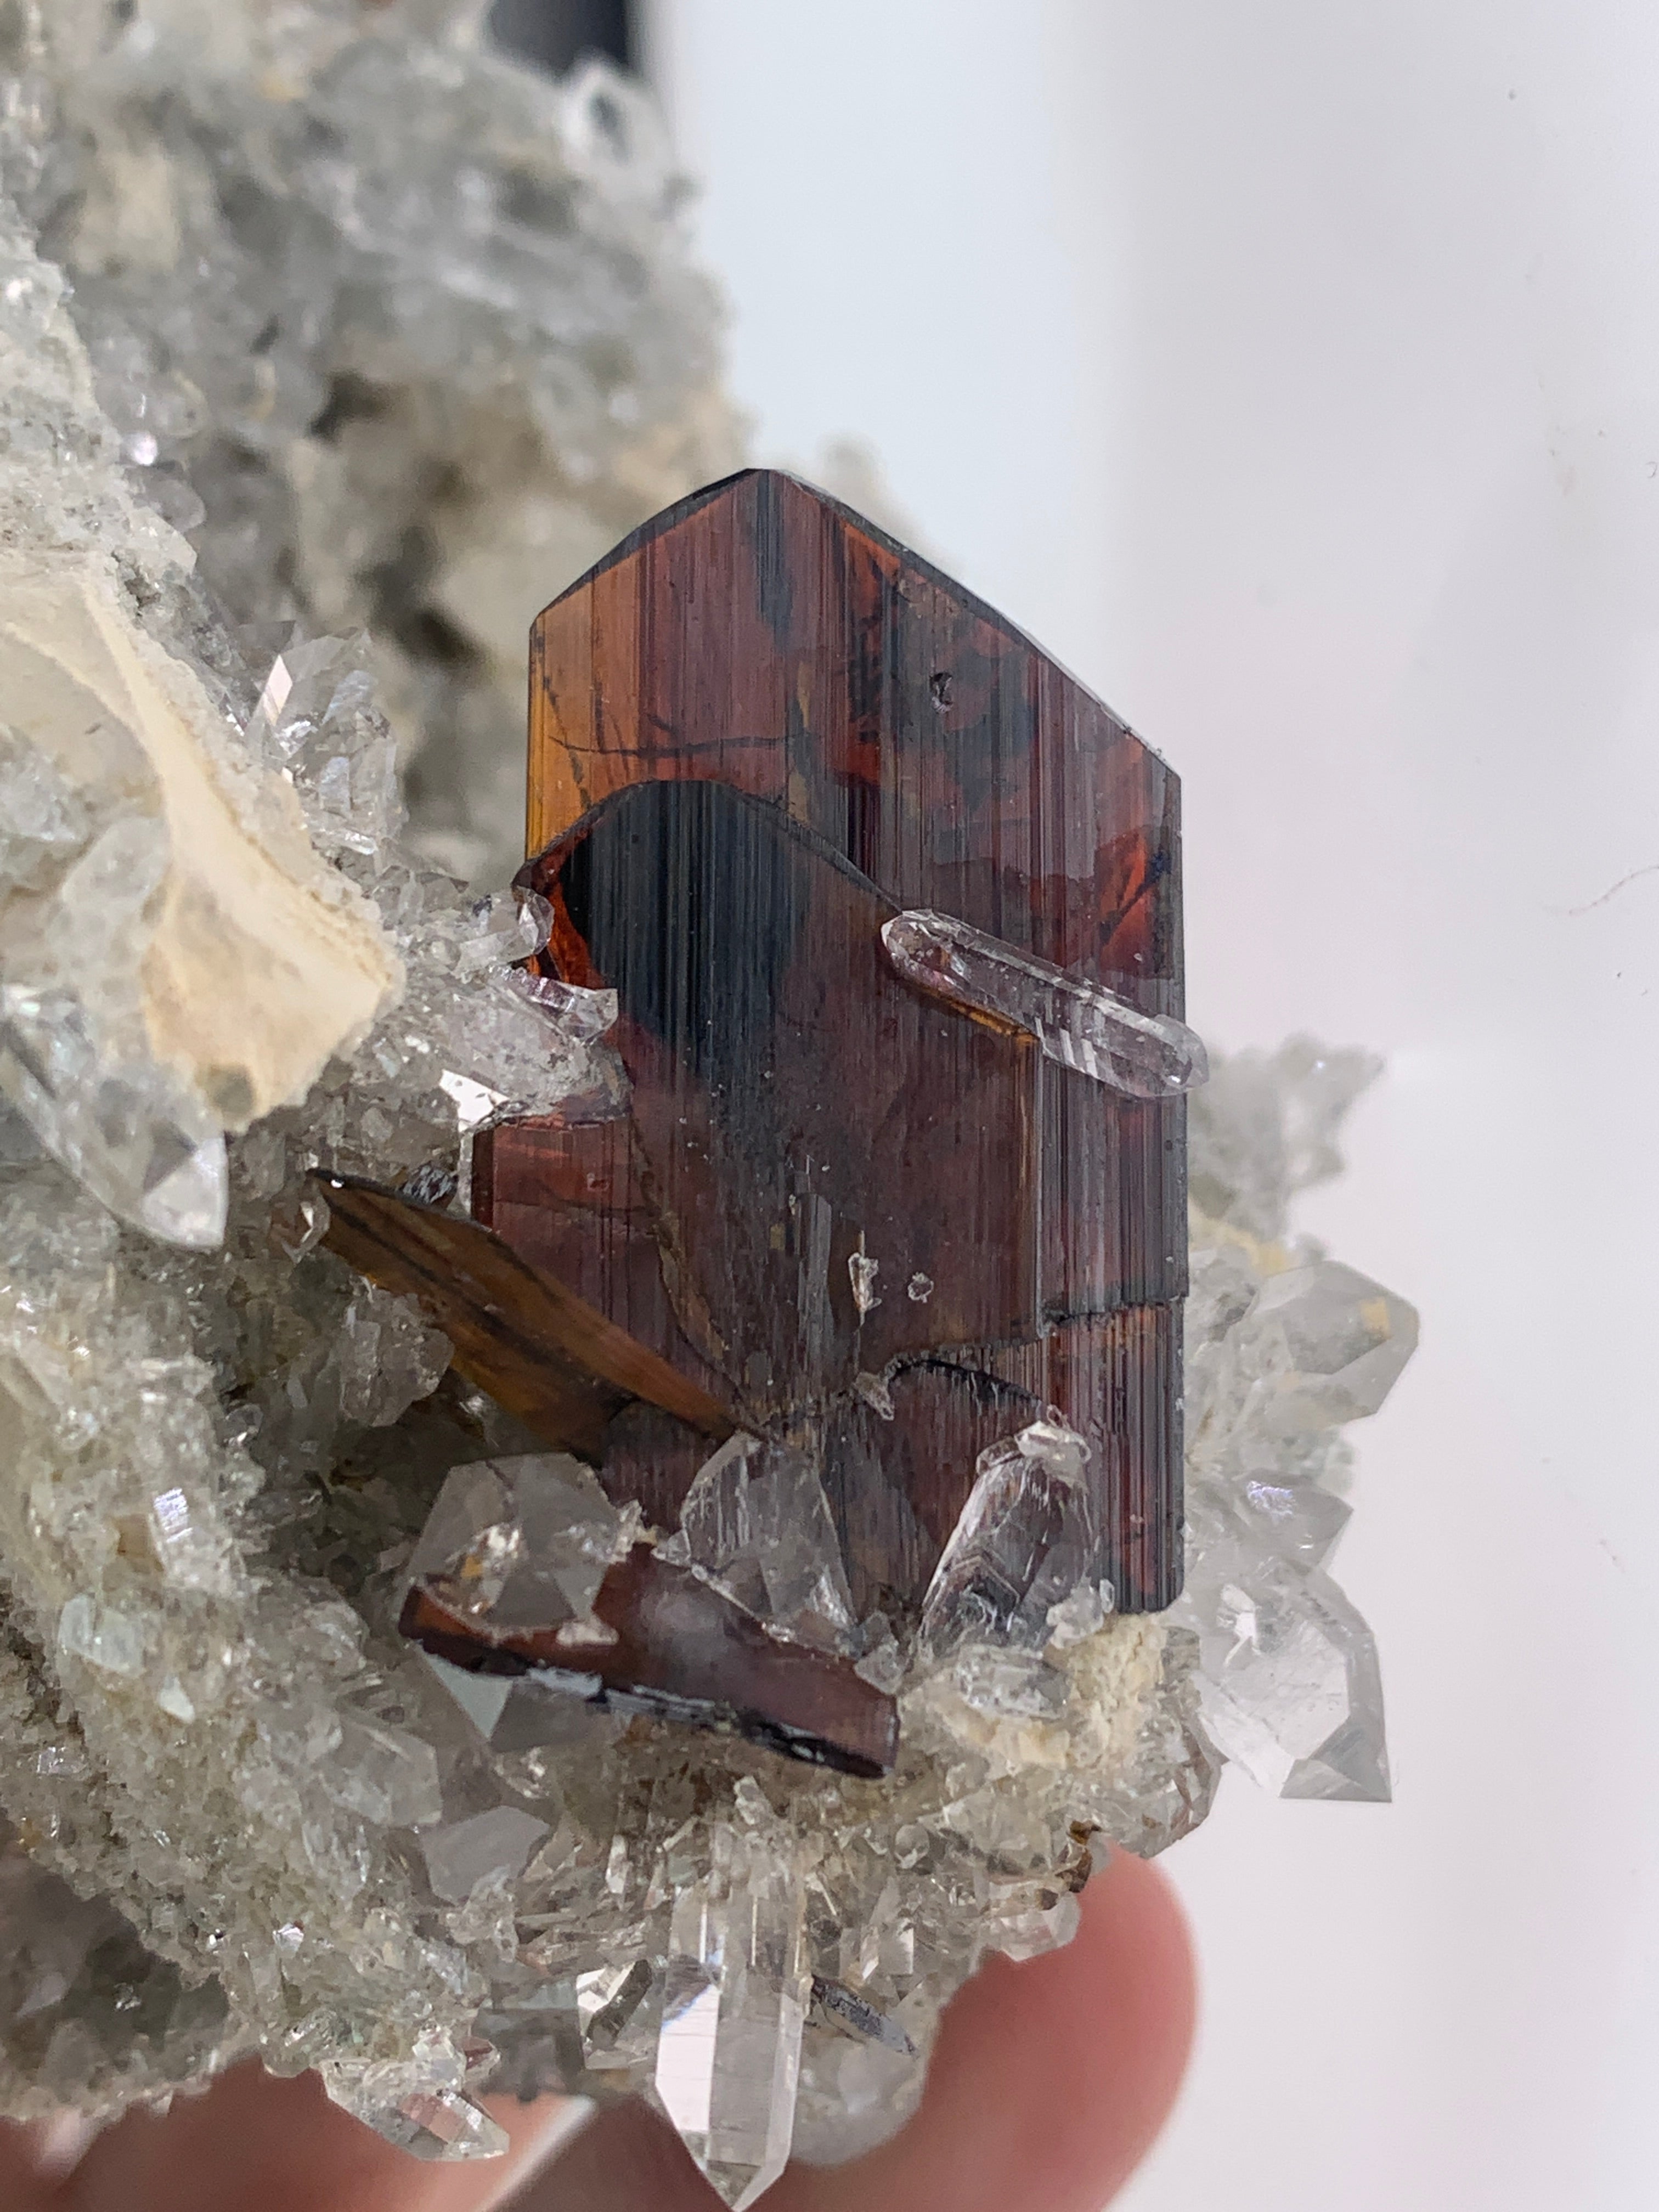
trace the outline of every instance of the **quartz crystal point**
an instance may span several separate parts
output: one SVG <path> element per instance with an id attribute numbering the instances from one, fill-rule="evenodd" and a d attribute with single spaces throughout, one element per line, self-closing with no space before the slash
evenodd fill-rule
<path id="1" fill-rule="evenodd" d="M 532 631 L 530 845 L 519 886 L 548 902 L 552 924 L 535 973 L 617 997 L 614 1046 L 628 1077 L 627 1117 L 577 1128 L 527 1118 L 481 1134 L 473 1153 L 473 1208 L 510 1246 L 679 1370 L 748 1434 L 811 1442 L 840 1542 L 854 1609 L 911 1623 L 971 1491 L 979 1453 L 1055 1407 L 1091 1447 L 1082 1480 L 1120 1610 L 1160 1609 L 1181 1583 L 1180 1300 L 1186 1288 L 1185 1097 L 1200 1053 L 1182 1027 L 1178 785 L 1154 753 L 1000 617 L 838 502 L 785 476 L 753 471 L 708 488 L 639 530 L 544 611 Z M 697 1440 L 629 1409 L 610 1425 L 599 1471 L 608 1492 L 671 1528 L 706 1453 Z M 993 1015 L 896 969 L 917 915 L 947 915 Z"/>
<path id="2" fill-rule="evenodd" d="M 712 1833 L 708 1872 L 678 1888 L 672 1903 L 662 2008 L 653 2094 L 720 2198 L 738 2212 L 754 2203 L 783 2170 L 793 2136 L 802 2031 L 812 1985 L 803 1956 L 804 1886 L 789 1846 L 720 1824 Z"/>
<path id="3" fill-rule="evenodd" d="M 211 1248 L 223 1237 L 228 1196 L 228 1169 L 223 1130 L 199 1096 L 172 1071 L 146 1056 L 117 1057 L 104 1049 L 84 1007 L 67 992 L 0 985 L 0 1090 L 25 1116 L 43 1146 L 112 1212 L 162 1242 L 189 1248 Z"/>
<path id="4" fill-rule="evenodd" d="M 483 1462 L 455 1468 L 447 1476 L 408 1564 L 410 1578 L 462 1617 L 494 1631 L 553 1629 L 587 1620 L 606 1571 L 629 1547 L 633 1534 L 586 1468 L 568 1456 L 550 1455 Z"/>
<path id="5" fill-rule="evenodd" d="M 680 1536 L 663 1548 L 663 1556 L 684 1557 L 712 1577 L 748 1609 L 801 1640 L 834 1649 L 848 1649 L 856 1632 L 840 1548 L 820 1480 L 810 1457 L 799 1450 L 738 1435 L 732 1439 L 702 1468 L 680 1511 Z"/>
<path id="6" fill-rule="evenodd" d="M 883 926 L 882 939 L 896 968 L 912 982 L 958 1005 L 997 1018 L 1034 1036 L 1048 1059 L 1133 1098 L 1164 1098 L 1190 1090 L 1207 1079 L 1207 1056 L 1196 1033 L 1172 1017 L 1146 1015 L 1117 994 L 1054 967 L 945 915 L 914 910 L 896 916 Z"/>
<path id="7" fill-rule="evenodd" d="M 1341 1262 L 1322 1260 L 1273 1275 L 1261 1287 L 1249 1316 L 1241 1356 L 1259 1370 L 1255 1383 L 1264 1425 L 1282 1436 L 1321 1430 L 1376 1413 L 1413 1354 L 1418 1341 L 1418 1317 L 1409 1304 Z"/>
<path id="8" fill-rule="evenodd" d="M 1264 1788 L 1289 1797 L 1387 1801 L 1391 1795 L 1380 1675 L 1373 1634 L 1340 1590 L 1322 1574 L 1297 1575 L 1279 1562 L 1267 1562 L 1224 1583 L 1208 1606 L 1200 1638 L 1200 1717 L 1212 1743 Z"/>
<path id="9" fill-rule="evenodd" d="M 1086 1582 L 1097 1546 L 1084 1474 L 1089 1448 L 1081 1437 L 1055 1423 L 1030 1425 L 1012 1442 L 990 1448 L 980 1456 L 973 1490 L 928 1587 L 921 1613 L 920 1639 L 932 1651 L 941 1654 L 964 1642 L 1042 1650 L 1054 1632 L 1050 1616 Z"/>
<path id="10" fill-rule="evenodd" d="M 465 2066 L 462 2057 L 443 2037 L 430 2033 L 416 2039 L 412 2063 L 388 2062 L 372 2066 L 353 2079 L 337 2064 L 325 2063 L 320 2070 L 331 2094 L 349 2111 L 405 2151 L 424 2160 L 454 2161 L 500 2156 L 509 2148 L 506 2131 L 464 2092 Z"/>

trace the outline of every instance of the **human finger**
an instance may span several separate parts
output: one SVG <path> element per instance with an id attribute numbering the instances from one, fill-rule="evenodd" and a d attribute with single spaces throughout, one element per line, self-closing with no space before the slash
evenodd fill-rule
<path id="1" fill-rule="evenodd" d="M 764 2212 L 1098 2212 L 1143 2158 L 1172 2106 L 1192 2043 L 1195 1983 L 1186 1923 L 1168 1882 L 1156 1868 L 1117 1854 L 1085 1893 L 1080 1932 L 1067 1948 L 1018 1965 L 996 1959 L 960 1993 L 945 2014 L 921 2106 L 891 2142 L 837 2169 L 791 2166 L 765 2200 Z M 641 2104 L 605 2112 L 583 2128 L 551 2166 L 513 2197 L 508 2212 L 713 2212 L 719 2201 L 667 2124 Z"/>
<path id="2" fill-rule="evenodd" d="M 19 2200 L 25 2212 L 224 2212 L 229 2205 L 260 2212 L 489 2212 L 542 2157 L 569 2112 L 569 2100 L 548 2099 L 526 2107 L 510 2099 L 484 2100 L 508 2133 L 511 2148 L 503 2159 L 458 2164 L 428 2164 L 393 2148 L 327 2100 L 315 2075 L 280 2081 L 253 2063 L 232 2069 L 204 2096 L 177 2099 L 165 2118 L 134 2112 L 96 2137 L 70 2173 L 53 2188 Z"/>

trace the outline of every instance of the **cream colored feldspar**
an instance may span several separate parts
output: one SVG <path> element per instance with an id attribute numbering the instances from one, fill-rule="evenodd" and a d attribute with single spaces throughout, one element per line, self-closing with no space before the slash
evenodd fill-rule
<path id="1" fill-rule="evenodd" d="M 329 1059 L 358 1039 L 402 980 L 401 963 L 371 904 L 311 848 L 292 787 L 239 754 L 196 676 L 137 626 L 106 563 L 94 556 L 0 553 L 0 712 L 98 811 L 134 810 L 162 821 L 169 849 L 137 975 L 140 1006 L 152 1053 L 194 1084 L 228 1128 L 239 1130 L 281 1104 L 300 1101 Z"/>

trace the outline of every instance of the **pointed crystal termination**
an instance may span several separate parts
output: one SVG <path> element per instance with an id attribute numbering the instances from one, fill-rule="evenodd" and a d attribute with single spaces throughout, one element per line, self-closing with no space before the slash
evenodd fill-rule
<path id="1" fill-rule="evenodd" d="M 1241 1332 L 1241 1352 L 1257 1371 L 1255 1405 L 1269 1432 L 1289 1436 L 1344 1424 L 1377 1412 L 1418 1344 L 1419 1316 L 1407 1302 L 1342 1262 L 1319 1261 L 1271 1277 L 1262 1285 Z"/>
<path id="2" fill-rule="evenodd" d="M 740 1604 L 798 1640 L 829 1649 L 851 1649 L 856 1626 L 840 1546 L 817 1470 L 805 1453 L 740 1434 L 728 1441 L 700 1470 L 680 1511 L 680 1537 L 661 1548 L 663 1557 L 683 1559 L 714 1577 Z"/>
<path id="3" fill-rule="evenodd" d="M 920 1640 L 937 1656 L 965 1644 L 997 1644 L 1040 1650 L 1051 1637 L 1050 1610 L 1063 1604 L 1088 1580 L 1097 1547 L 1082 1477 L 1090 1447 L 1083 1438 L 1052 1421 L 1032 1423 L 1013 1440 L 993 1446 L 979 1455 L 975 1486 L 941 1557 L 924 1600 Z"/>
<path id="4" fill-rule="evenodd" d="M 672 1903 L 662 2014 L 653 2087 L 656 2099 L 719 2196 L 737 2212 L 754 2203 L 782 2172 L 793 2136 L 803 2027 L 812 1985 L 803 1954 L 804 1887 L 794 1855 L 769 1835 L 744 1836 L 722 1823 L 712 1832 L 709 1873 L 678 1888 Z"/>
<path id="5" fill-rule="evenodd" d="M 145 1059 L 114 1060 L 105 1051 L 88 1012 L 67 992 L 9 985 L 0 988 L 0 1091 L 27 1119 L 41 1145 L 115 1213 L 159 1240 L 191 1249 L 209 1249 L 222 1242 L 228 1200 L 228 1172 L 224 1136 L 198 1096 L 167 1067 Z"/>
<path id="6" fill-rule="evenodd" d="M 446 1480 L 409 1563 L 410 1579 L 457 1613 L 498 1634 L 512 1630 L 553 1629 L 588 1617 L 605 1573 L 632 1542 L 637 1516 L 624 1522 L 587 1469 L 567 1455 L 530 1455 L 477 1462 L 453 1469 Z"/>
<path id="7" fill-rule="evenodd" d="M 885 921 L 880 933 L 895 969 L 909 981 L 972 1010 L 992 1015 L 1034 1036 L 1047 1057 L 1128 1097 L 1161 1100 L 1193 1089 L 1207 1080 L 1206 1047 L 1195 1032 L 1172 1017 L 1147 1015 L 1103 985 L 1083 979 L 944 914 L 911 909 Z"/>
<path id="8" fill-rule="evenodd" d="M 311 833 L 325 849 L 372 854 L 395 833 L 401 813 L 394 742 L 384 720 L 374 712 L 374 682 L 353 641 L 325 636 L 313 641 L 289 641 L 274 661 L 246 734 L 252 751 L 300 783 L 310 800 Z"/>
<path id="9" fill-rule="evenodd" d="M 321 2069 L 331 2095 L 346 2109 L 409 2154 L 425 2160 L 453 2161 L 499 2157 L 509 2148 L 506 2131 L 466 2094 L 465 2062 L 461 2052 L 441 2033 L 429 2029 L 417 2037 L 410 2059 L 371 2065 L 354 2077 L 339 2062 L 325 2063 Z"/>
<path id="10" fill-rule="evenodd" d="M 1301 1575 L 1276 1560 L 1255 1569 L 1201 1606 L 1200 1717 L 1211 1741 L 1261 1786 L 1287 1797 L 1386 1802 L 1391 1797 L 1380 1673 L 1373 1633 L 1339 1588 L 1321 1572 Z"/>

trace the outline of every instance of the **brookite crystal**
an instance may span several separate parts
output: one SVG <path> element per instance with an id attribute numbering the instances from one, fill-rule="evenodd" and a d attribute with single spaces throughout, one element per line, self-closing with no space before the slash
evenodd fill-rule
<path id="1" fill-rule="evenodd" d="M 1176 781 L 1156 755 L 1009 624 L 836 499 L 738 460 L 671 176 L 638 90 L 596 66 L 554 84 L 487 51 L 477 4 L 343 0 L 22 0 L 0 14 L 0 2112 L 106 2118 L 256 2054 L 425 2157 L 499 2150 L 480 2090 L 649 2099 L 733 2206 L 758 2197 L 789 2157 L 843 2159 L 892 2131 L 917 2098 L 943 2005 L 988 1953 L 1026 1958 L 1070 1936 L 1093 1852 L 1159 1850 L 1202 1820 L 1226 1761 L 1284 1796 L 1380 1799 L 1389 1787 L 1376 1650 L 1329 1571 L 1347 1510 L 1345 1425 L 1377 1407 L 1415 1341 L 1409 1307 L 1290 1230 L 1294 1192 L 1337 1168 L 1335 1130 L 1371 1065 L 1306 1042 L 1213 1063 L 1182 1019 Z M 529 860 L 508 886 L 524 754 L 510 742 L 525 622 L 532 634 Z"/>

